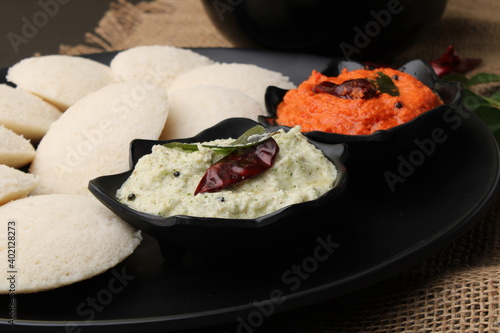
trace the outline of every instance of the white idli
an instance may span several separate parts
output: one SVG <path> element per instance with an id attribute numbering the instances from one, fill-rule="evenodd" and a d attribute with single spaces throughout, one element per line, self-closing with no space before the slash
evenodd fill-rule
<path id="1" fill-rule="evenodd" d="M 197 67 L 214 63 L 209 58 L 190 50 L 171 46 L 155 45 L 148 45 L 135 47 L 118 53 L 112 60 L 110 64 L 111 69 L 116 79 L 120 81 L 139 80 L 149 80 L 165 87 L 168 88 L 173 80 L 180 74 Z"/>
<path id="2" fill-rule="evenodd" d="M 41 178 L 33 194 L 66 193 L 91 195 L 87 189 L 89 180 L 102 175 L 126 171 L 129 167 L 129 144 L 134 139 L 158 139 L 163 129 L 168 113 L 168 102 L 166 90 L 159 86 L 136 81 L 108 85 L 100 90 L 85 97 L 67 110 L 51 127 L 38 146 L 36 156 L 31 165 L 30 172 Z"/>
<path id="3" fill-rule="evenodd" d="M 14 168 L 18 168 L 26 165 L 30 163 L 34 158 L 36 153 L 34 148 L 30 141 L 21 136 L 14 132 L 0 125 L 0 164 L 4 164 Z"/>
<path id="4" fill-rule="evenodd" d="M 268 86 L 274 86 L 285 89 L 292 89 L 296 87 L 289 79 L 289 78 L 278 72 L 269 70 L 255 65 L 236 63 L 215 63 L 215 64 L 199 67 L 191 70 L 180 75 L 170 85 L 169 92 L 178 89 L 199 85 L 216 85 L 236 89 L 241 91 L 257 101 L 262 109 L 266 111 L 264 96 Z"/>
<path id="5" fill-rule="evenodd" d="M 17 87 L 34 94 L 63 110 L 74 104 L 78 100 L 92 92 L 96 91 L 114 81 L 114 77 L 109 67 L 96 61 L 86 58 L 63 55 L 48 55 L 45 56 L 26 58 L 9 68 L 7 75 L 7 80 L 17 85 Z"/>
<path id="6" fill-rule="evenodd" d="M 200 85 L 171 91 L 169 94 L 169 115 L 162 133 L 159 139 L 166 140 L 190 137 L 195 135 L 207 128 L 212 126 L 225 119 L 235 117 L 243 117 L 257 120 L 258 115 L 264 115 L 263 111 L 257 102 L 239 90 L 214 85 L 210 86 Z"/>
<path id="7" fill-rule="evenodd" d="M 37 178 L 33 175 L 5 165 L 0 165 L 0 206 L 10 201 L 22 198 L 27 196 L 35 187 L 37 182 Z"/>
<path id="8" fill-rule="evenodd" d="M 32 94 L 22 90 L 14 88 L 5 84 L 0 84 L 0 124 L 6 127 L 30 140 L 39 141 L 47 131 L 51 124 L 60 117 L 61 111 L 52 105 Z"/>
<path id="9" fill-rule="evenodd" d="M 14 276 L 14 293 L 29 293 L 47 290 L 71 284 L 97 275 L 113 267 L 132 253 L 142 240 L 141 233 L 115 215 L 94 198 L 84 196 L 59 194 L 55 195 L 32 196 L 10 202 L 0 207 L 0 252 L 1 262 L 0 293 L 8 293 L 11 288 L 9 277 Z M 15 261 L 10 262 L 6 259 L 13 257 Z"/>

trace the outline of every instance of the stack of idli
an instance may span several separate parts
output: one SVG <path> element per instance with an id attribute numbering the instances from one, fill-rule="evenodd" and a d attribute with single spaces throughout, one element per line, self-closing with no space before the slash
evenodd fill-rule
<path id="1" fill-rule="evenodd" d="M 193 51 L 172 46 L 156 45 L 149 45 L 145 46 L 140 46 L 119 52 L 111 61 L 110 67 L 114 75 L 118 81 L 143 80 L 154 82 L 166 88 L 182 73 L 198 67 L 208 65 L 214 63 L 211 59 Z"/>
<path id="2" fill-rule="evenodd" d="M 43 137 L 52 123 L 60 117 L 61 111 L 54 106 L 48 103 L 34 95 L 23 90 L 14 88 L 5 84 L 0 84 L 0 124 L 8 128 L 29 140 L 38 141 Z"/>
<path id="3" fill-rule="evenodd" d="M 29 173 L 24 172 L 18 169 L 2 164 L 0 164 L 0 206 L 11 201 L 26 197 L 35 187 L 37 183 L 37 177 Z"/>
<path id="4" fill-rule="evenodd" d="M 169 93 L 169 105 L 170 103 L 169 115 L 160 139 L 164 140 L 191 137 L 225 119 L 235 117 L 246 117 L 254 120 L 263 113 L 261 108 L 257 102 L 239 90 L 213 85 L 201 85 L 197 86 L 178 89 Z"/>
<path id="5" fill-rule="evenodd" d="M 195 86 L 202 85 L 215 85 L 239 90 L 247 95 L 257 101 L 263 111 L 266 110 L 264 97 L 267 86 L 274 86 L 285 89 L 292 89 L 296 87 L 289 79 L 281 73 L 250 64 L 234 63 L 216 63 L 211 65 L 194 68 L 178 76 L 170 85 L 169 92 L 182 88 L 193 87 L 193 96 L 196 93 Z"/>
<path id="6" fill-rule="evenodd" d="M 88 94 L 98 90 L 114 81 L 114 77 L 109 67 L 91 59 L 62 55 L 49 55 L 43 56 L 27 58 L 10 67 L 7 74 L 7 80 L 15 84 L 18 88 L 29 92 L 42 98 L 62 110 L 66 109 Z"/>
<path id="7" fill-rule="evenodd" d="M 50 126 L 59 119 L 64 110 L 81 98 L 115 81 L 109 66 L 87 59 L 67 56 L 55 55 L 27 58 L 9 68 L 6 79 L 13 85 L 0 84 L 0 184 L 0 204 L 4 204 L 10 201 L 25 197 L 36 187 L 38 180 L 36 176 L 14 168 L 21 168 L 30 164 L 35 158 L 36 154 L 35 147 L 42 139 L 49 130 Z"/>
<path id="8" fill-rule="evenodd" d="M 10 202 L 0 207 L 0 257 L 4 258 L 0 262 L 0 293 L 31 293 L 60 287 L 95 276 L 113 267 L 132 253 L 141 241 L 141 233 L 119 218 L 101 204 L 96 199 L 80 195 L 55 194 L 28 197 Z M 6 258 L 14 258 L 10 263 Z"/>
<path id="9" fill-rule="evenodd" d="M 190 137 L 227 118 L 244 117 L 256 120 L 265 111 L 264 94 L 267 86 L 272 85 L 287 89 L 295 88 L 294 84 L 281 74 L 254 65 L 216 62 L 191 50 L 167 46 L 152 45 L 138 47 L 117 53 L 108 66 L 86 58 L 57 55 L 34 57 L 20 61 L 8 70 L 7 78 L 13 86 L 0 85 L 0 217 L 0 255 L 8 259 L 9 225 L 16 230 L 16 293 L 26 293 L 52 289 L 86 279 L 108 270 L 131 254 L 141 241 L 141 233 L 116 216 L 93 197 L 88 190 L 88 182 L 95 177 L 122 172 L 129 169 L 130 142 L 135 139 L 172 139 Z M 0 280 L 0 293 L 8 293 L 10 288 L 8 261 L 2 260 L 0 266 L 4 275 Z"/>
<path id="10" fill-rule="evenodd" d="M 254 65 L 238 63 L 223 63 L 217 62 L 191 50 L 178 48 L 170 46 L 150 45 L 137 47 L 119 52 L 111 61 L 110 67 L 117 80 L 121 81 L 136 80 L 147 80 L 162 85 L 168 92 L 171 107 L 169 113 L 161 139 L 172 139 L 192 136 L 224 119 L 235 117 L 243 117 L 257 120 L 258 116 L 266 114 L 264 95 L 267 87 L 271 85 L 286 89 L 292 89 L 297 86 L 281 73 Z"/>
<path id="11" fill-rule="evenodd" d="M 36 176 L 17 169 L 30 163 L 35 158 L 35 149 L 30 142 L 12 131 L 0 125 L 0 205 L 8 202 L 17 199 L 27 196 L 35 187 L 36 183 Z"/>
<path id="12" fill-rule="evenodd" d="M 168 100 L 166 91 L 159 86 L 143 81 L 131 81 L 111 84 L 86 96 L 70 107 L 64 113 L 50 128 L 38 146 L 36 154 L 29 171 L 39 177 L 39 182 L 33 194 L 44 194 L 61 193 L 91 195 L 87 188 L 90 180 L 99 176 L 129 170 L 129 146 L 132 139 L 158 139 L 163 129 L 168 112 Z"/>
<path id="13" fill-rule="evenodd" d="M 10 130 L 0 125 L 0 164 L 9 165 L 7 166 L 18 168 L 22 167 L 32 162 L 36 154 L 35 148 L 30 142 L 30 141 Z"/>
<path id="14" fill-rule="evenodd" d="M 51 124 L 59 118 L 61 114 L 60 110 L 36 96 L 23 90 L 14 88 L 6 84 L 0 84 L 0 206 L 10 201 L 25 197 L 34 189 L 37 183 L 35 176 L 17 169 L 25 166 L 32 162 L 35 157 L 36 153 L 33 143 L 39 142 L 48 130 Z"/>
<path id="15" fill-rule="evenodd" d="M 52 289 L 89 278 L 111 268 L 131 254 L 141 241 L 141 233 L 112 213 L 93 197 L 87 189 L 89 180 L 100 175 L 128 170 L 129 144 L 134 138 L 159 139 L 168 113 L 168 101 L 165 89 L 157 85 L 140 81 L 117 83 L 109 67 L 83 58 L 60 56 L 47 56 L 26 59 L 11 67 L 6 77 L 14 86 L 0 85 L 0 212 L 2 228 L 0 232 L 0 251 L 6 259 L 13 250 L 16 275 L 14 293 L 26 293 Z M 0 293 L 13 292 L 9 276 L 3 276 L 0 286 Z M 13 270 L 5 259 L 0 265 L 4 275 Z M 7 239 L 15 240 L 8 244 Z"/>

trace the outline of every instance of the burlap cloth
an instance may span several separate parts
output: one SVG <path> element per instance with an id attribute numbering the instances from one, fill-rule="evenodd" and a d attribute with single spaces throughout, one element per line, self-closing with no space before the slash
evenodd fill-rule
<path id="1" fill-rule="evenodd" d="M 500 332 L 500 210 L 498 197 L 483 219 L 462 237 L 447 248 L 419 265 L 383 282 L 343 298 L 341 302 L 334 300 L 292 311 L 275 315 L 255 331 L 262 332 L 313 332 L 317 333 L 338 332 Z M 195 0 L 159 0 L 132 5 L 123 0 L 113 4 L 94 31 L 86 34 L 86 44 L 73 46 L 61 45 L 60 54 L 78 54 L 117 50 L 145 44 L 165 44 L 183 47 L 232 47 L 245 45 L 233 45 L 217 32 L 205 14 L 200 2 Z M 441 54 L 447 46 L 452 43 L 462 56 L 483 58 L 485 64 L 479 69 L 500 72 L 500 0 L 450 0 L 444 16 L 437 26 L 423 36 L 418 43 L 401 55 L 402 59 L 420 58 L 430 60 Z"/>

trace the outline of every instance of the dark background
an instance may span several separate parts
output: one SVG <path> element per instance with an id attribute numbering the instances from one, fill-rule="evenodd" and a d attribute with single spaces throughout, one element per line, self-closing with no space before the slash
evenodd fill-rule
<path id="1" fill-rule="evenodd" d="M 32 56 L 37 52 L 44 54 L 58 54 L 60 44 L 76 45 L 85 43 L 84 33 L 93 31 L 104 14 L 109 8 L 111 0 L 0 0 L 0 68 L 14 64 L 24 58 Z M 135 4 L 140 1 L 128 1 Z"/>

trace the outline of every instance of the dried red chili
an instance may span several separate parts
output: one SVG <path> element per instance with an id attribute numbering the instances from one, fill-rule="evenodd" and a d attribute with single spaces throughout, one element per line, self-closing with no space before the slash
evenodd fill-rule
<path id="1" fill-rule="evenodd" d="M 217 192 L 221 190 L 229 188 L 243 181 L 261 174 L 269 169 L 273 165 L 275 157 L 279 151 L 278 145 L 274 139 L 270 138 L 254 146 L 236 149 L 211 166 L 205 173 L 197 187 L 194 194 L 209 192 Z"/>
<path id="2" fill-rule="evenodd" d="M 464 58 L 460 57 L 456 51 L 454 50 L 453 46 L 449 46 L 445 52 L 438 58 L 430 62 L 431 66 L 439 77 L 442 77 L 448 74 L 455 73 L 460 73 L 462 74 L 466 73 L 474 68 L 482 62 L 482 59 L 472 58 Z"/>
<path id="3" fill-rule="evenodd" d="M 374 97 L 378 95 L 378 91 L 376 87 L 370 81 L 366 79 L 352 79 L 344 82 L 340 84 L 336 84 L 332 82 L 328 81 L 324 81 L 320 83 L 313 88 L 313 92 L 318 93 L 327 93 L 340 98 L 347 99 L 369 99 Z"/>

